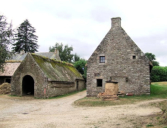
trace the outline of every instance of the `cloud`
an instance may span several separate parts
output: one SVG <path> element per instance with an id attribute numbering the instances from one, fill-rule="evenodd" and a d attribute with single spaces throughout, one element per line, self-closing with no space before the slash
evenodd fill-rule
<path id="1" fill-rule="evenodd" d="M 2 0 L 1 5 L 0 14 L 4 15 L 8 18 L 8 22 L 12 21 L 14 28 L 17 28 L 25 19 L 29 20 L 34 28 L 35 26 L 38 37 L 38 44 L 40 45 L 39 52 L 45 52 L 49 50 L 49 46 L 53 46 L 57 42 L 61 42 L 70 46 L 72 45 L 74 48 L 74 52 L 75 52 L 86 59 L 88 59 L 92 53 L 101 41 L 110 28 L 111 26 L 111 17 L 121 17 L 122 21 L 122 26 L 129 35 L 137 44 L 144 52 L 151 52 L 156 55 L 157 59 L 161 65 L 167 65 L 167 61 L 163 58 L 167 58 L 166 43 L 167 39 L 166 35 L 167 25 L 167 15 L 166 17 L 167 7 L 166 9 L 167 1 L 165 0 L 158 1 L 156 0 L 142 0 L 138 1 L 130 0 L 122 1 L 124 0 L 104 0 L 106 1 L 98 0 L 86 0 L 82 1 L 74 0 L 23 0 L 13 0 L 15 1 L 7 0 Z"/>

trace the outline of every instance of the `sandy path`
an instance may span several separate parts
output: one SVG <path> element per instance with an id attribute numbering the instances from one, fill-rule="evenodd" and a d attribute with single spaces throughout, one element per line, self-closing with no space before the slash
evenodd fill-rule
<path id="1" fill-rule="evenodd" d="M 162 111 L 158 108 L 154 107 L 144 107 L 141 105 L 147 104 L 151 102 L 157 102 L 163 100 L 157 100 L 141 102 L 136 104 L 128 105 L 111 106 L 105 107 L 77 107 L 71 104 L 76 100 L 86 96 L 86 91 L 84 91 L 67 97 L 56 99 L 51 99 L 47 100 L 41 99 L 33 99 L 33 97 L 11 97 L 4 95 L 0 95 L 0 128 L 100 128 L 104 128 L 108 127 L 113 128 L 120 128 L 125 127 L 123 128 L 133 127 L 133 124 L 126 120 L 130 117 L 132 118 L 138 116 L 145 116 L 156 113 Z"/>

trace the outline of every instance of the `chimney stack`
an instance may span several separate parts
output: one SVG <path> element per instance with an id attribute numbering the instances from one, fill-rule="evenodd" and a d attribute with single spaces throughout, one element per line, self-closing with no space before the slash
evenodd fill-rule
<path id="1" fill-rule="evenodd" d="M 57 49 L 56 48 L 54 53 L 59 56 L 59 50 Z"/>
<path id="2" fill-rule="evenodd" d="M 121 18 L 119 17 L 113 17 L 115 18 L 111 18 L 112 23 L 112 27 L 121 27 Z"/>

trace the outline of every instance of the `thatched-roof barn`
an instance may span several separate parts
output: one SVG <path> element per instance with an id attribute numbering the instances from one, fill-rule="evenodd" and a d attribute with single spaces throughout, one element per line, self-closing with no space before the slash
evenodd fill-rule
<path id="1" fill-rule="evenodd" d="M 32 93 L 36 98 L 43 98 L 56 96 L 61 95 L 77 90 L 81 90 L 85 87 L 84 80 L 81 74 L 74 68 L 72 64 L 67 63 L 53 59 L 34 54 L 32 54 L 28 53 L 15 72 L 12 78 L 12 84 L 11 82 L 12 91 L 12 95 L 20 95 L 20 96 Z"/>

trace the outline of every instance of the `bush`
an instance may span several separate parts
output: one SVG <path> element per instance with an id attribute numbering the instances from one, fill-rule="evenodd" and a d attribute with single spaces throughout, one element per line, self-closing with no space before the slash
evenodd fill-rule
<path id="1" fill-rule="evenodd" d="M 155 66 L 154 66 L 151 72 L 151 81 L 153 82 L 166 81 L 167 81 L 167 67 Z"/>

